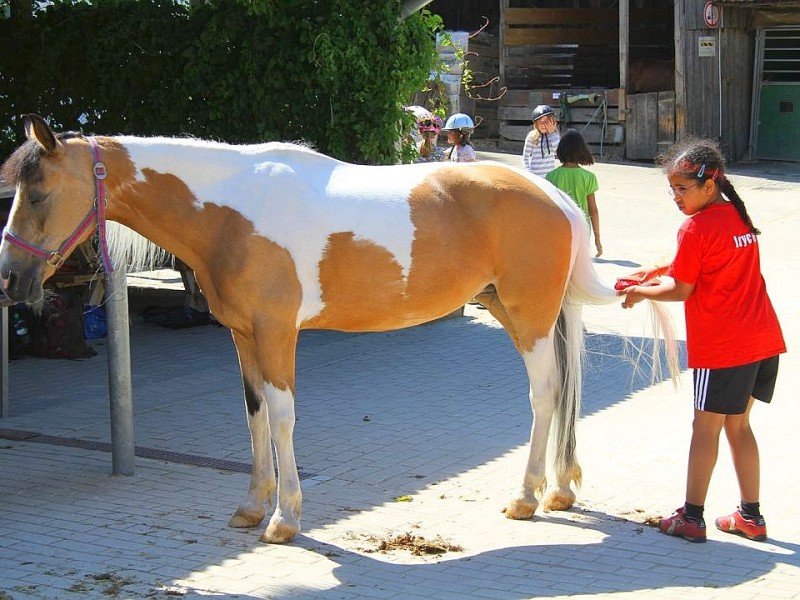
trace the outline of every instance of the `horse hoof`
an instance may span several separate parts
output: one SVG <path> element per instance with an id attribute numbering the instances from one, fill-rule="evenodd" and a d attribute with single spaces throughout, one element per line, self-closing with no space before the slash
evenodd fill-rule
<path id="1" fill-rule="evenodd" d="M 264 518 L 266 514 L 266 509 L 257 510 L 247 509 L 240 507 L 231 518 L 228 523 L 228 526 L 234 528 L 251 528 L 257 526 Z"/>
<path id="2" fill-rule="evenodd" d="M 576 499 L 575 494 L 570 490 L 566 491 L 553 491 L 547 494 L 543 504 L 546 511 L 565 511 L 570 509 L 573 505 Z"/>
<path id="3" fill-rule="evenodd" d="M 517 499 L 511 501 L 504 511 L 507 518 L 518 520 L 523 520 L 532 518 L 538 506 L 538 502 Z"/>
<path id="4" fill-rule="evenodd" d="M 261 542 L 276 544 L 282 544 L 291 541 L 299 531 L 299 527 L 294 527 L 286 523 L 270 523 L 260 538 Z"/>

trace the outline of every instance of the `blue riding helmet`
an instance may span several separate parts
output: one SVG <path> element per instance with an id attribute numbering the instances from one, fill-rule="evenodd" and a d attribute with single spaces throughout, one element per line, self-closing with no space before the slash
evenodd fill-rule
<path id="1" fill-rule="evenodd" d="M 468 115 L 461 113 L 455 113 L 448 118 L 446 123 L 442 130 L 444 132 L 457 130 L 466 133 L 472 133 L 474 130 L 474 122 Z"/>

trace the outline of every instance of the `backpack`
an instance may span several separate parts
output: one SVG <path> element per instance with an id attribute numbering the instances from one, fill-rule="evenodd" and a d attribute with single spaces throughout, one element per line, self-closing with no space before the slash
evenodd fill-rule
<path id="1" fill-rule="evenodd" d="M 85 358 L 96 355 L 96 351 L 84 340 L 83 302 L 80 293 L 71 289 L 57 290 L 54 295 L 47 299 L 41 313 L 32 315 L 29 324 L 30 339 L 28 345 L 28 353 L 34 356 L 49 358 L 66 358 L 70 359 Z"/>

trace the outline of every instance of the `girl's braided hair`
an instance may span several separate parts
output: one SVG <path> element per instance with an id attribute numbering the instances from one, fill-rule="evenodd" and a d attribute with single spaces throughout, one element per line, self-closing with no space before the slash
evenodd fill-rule
<path id="1" fill-rule="evenodd" d="M 725 174 L 725 162 L 720 148 L 714 141 L 706 139 L 688 139 L 672 147 L 664 154 L 658 157 L 658 164 L 671 173 L 676 173 L 687 178 L 696 178 L 701 184 L 710 179 L 715 182 L 724 196 L 733 204 L 741 218 L 753 234 L 760 235 L 760 230 L 755 227 L 747 211 L 744 203 Z"/>

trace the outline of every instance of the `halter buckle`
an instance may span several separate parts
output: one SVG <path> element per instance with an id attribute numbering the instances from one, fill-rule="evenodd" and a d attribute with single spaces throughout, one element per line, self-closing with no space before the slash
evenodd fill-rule
<path id="1" fill-rule="evenodd" d="M 46 259 L 47 264 L 51 266 L 56 269 L 60 268 L 65 261 L 65 258 L 55 251 L 53 251 L 50 256 L 50 257 Z"/>
<path id="2" fill-rule="evenodd" d="M 94 177 L 98 180 L 104 180 L 107 175 L 107 171 L 105 166 L 103 162 L 98 161 L 94 163 L 93 168 Z"/>

